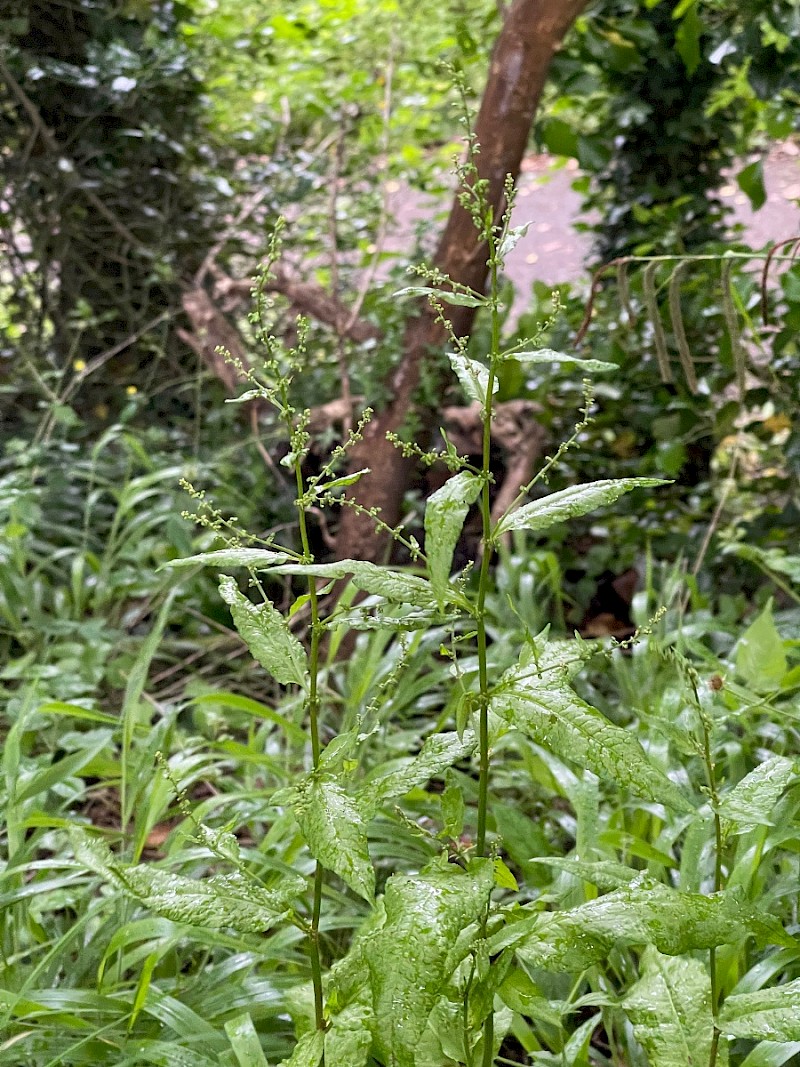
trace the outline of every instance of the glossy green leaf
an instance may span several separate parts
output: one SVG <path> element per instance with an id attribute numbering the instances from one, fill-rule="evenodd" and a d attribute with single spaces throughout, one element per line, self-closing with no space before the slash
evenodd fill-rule
<path id="1" fill-rule="evenodd" d="M 307 680 L 307 663 L 305 651 L 299 641 L 290 631 L 283 617 L 268 600 L 259 605 L 254 604 L 240 592 L 234 578 L 222 576 L 220 580 L 220 592 L 223 600 L 229 605 L 236 628 L 256 660 L 280 683 L 305 685 Z"/>
<path id="2" fill-rule="evenodd" d="M 110 850 L 100 841 L 75 828 L 69 833 L 77 861 L 156 914 L 171 920 L 214 930 L 227 928 L 250 933 L 263 933 L 288 917 L 292 911 L 290 903 L 305 891 L 305 879 L 293 876 L 284 878 L 275 889 L 266 889 L 237 873 L 230 875 L 218 875 L 205 879 L 183 877 L 164 871 L 152 864 L 129 866 L 117 862 Z"/>
<path id="3" fill-rule="evenodd" d="M 496 529 L 497 537 L 511 530 L 524 529 L 534 531 L 542 531 L 615 502 L 621 496 L 637 488 L 647 488 L 667 484 L 664 480 L 653 478 L 628 478 L 615 480 L 604 480 L 573 486 L 531 502 L 503 516 Z"/>
<path id="4" fill-rule="evenodd" d="M 560 757 L 586 767 L 602 778 L 615 781 L 635 794 L 687 813 L 695 811 L 692 803 L 670 779 L 652 763 L 633 734 L 609 721 L 598 711 L 583 701 L 568 684 L 574 669 L 562 661 L 568 653 L 560 646 L 549 645 L 535 655 L 538 662 L 523 662 L 505 673 L 491 699 L 491 709 L 502 718 Z M 577 667 L 581 662 L 578 648 L 573 653 Z"/>
<path id="5" fill-rule="evenodd" d="M 378 772 L 358 793 L 359 808 L 372 813 L 378 805 L 385 800 L 403 796 L 415 787 L 426 784 L 430 778 L 440 775 L 448 768 L 473 754 L 478 741 L 473 731 L 468 729 L 461 736 L 456 732 L 435 733 L 427 739 L 415 757 L 404 759 L 399 766 L 391 766 L 382 772 Z"/>
<path id="6" fill-rule="evenodd" d="M 164 564 L 164 568 L 176 569 L 200 566 L 212 566 L 218 568 L 229 568 L 243 567 L 253 570 L 268 570 L 277 564 L 285 563 L 293 558 L 290 554 L 280 551 L 261 549 L 237 548 L 239 549 L 224 549 L 196 555 L 170 561 Z"/>
<path id="7" fill-rule="evenodd" d="M 474 307 L 479 307 L 487 304 L 487 299 L 474 292 L 465 293 L 458 291 L 450 291 L 436 288 L 420 286 L 413 286 L 404 288 L 395 292 L 394 296 L 400 297 L 405 296 L 412 296 L 416 297 L 425 296 L 432 296 L 443 303 L 457 306 Z"/>
<path id="8" fill-rule="evenodd" d="M 787 661 L 782 640 L 774 624 L 772 608 L 772 600 L 769 600 L 760 614 L 747 629 L 738 642 L 736 653 L 736 671 L 748 684 L 757 690 L 762 690 L 776 688 L 787 671 Z"/>
<path id="9" fill-rule="evenodd" d="M 497 260 L 502 263 L 505 259 L 513 250 L 521 239 L 526 235 L 532 223 L 527 222 L 517 226 L 510 227 L 503 236 L 497 249 Z"/>
<path id="10" fill-rule="evenodd" d="M 708 895 L 681 892 L 651 880 L 611 892 L 572 909 L 549 913 L 536 913 L 510 925 L 490 940 L 490 951 L 494 954 L 504 948 L 513 946 L 524 961 L 532 966 L 552 970 L 579 971 L 607 958 L 611 948 L 652 944 L 661 952 L 671 956 L 739 941 L 751 933 L 760 933 L 770 918 L 758 915 L 739 895 L 723 893 Z"/>
<path id="11" fill-rule="evenodd" d="M 347 1006 L 333 1018 L 330 1028 L 325 1033 L 324 1047 L 326 1063 L 347 1065 L 347 1067 L 365 1067 L 373 1042 L 371 1026 L 372 1020 L 371 1004 L 357 1002 Z M 369 997 L 369 991 L 365 989 L 365 998 Z"/>
<path id="12" fill-rule="evenodd" d="M 529 862 L 550 866 L 596 886 L 603 892 L 615 890 L 643 877 L 643 872 L 612 861 L 589 862 L 567 857 L 531 857 Z"/>
<path id="13" fill-rule="evenodd" d="M 645 952 L 642 959 L 640 980 L 631 987 L 621 1004 L 633 1025 L 636 1037 L 647 1053 L 650 1067 L 685 1067 L 690 1064 L 708 1064 L 713 1034 L 712 1002 L 710 977 L 704 964 L 695 958 L 667 956 L 650 947 Z M 722 1067 L 726 1060 L 724 1043 L 716 1062 Z"/>
<path id="14" fill-rule="evenodd" d="M 424 518 L 425 534 L 425 548 L 432 588 L 440 608 L 444 608 L 454 552 L 470 507 L 480 495 L 482 482 L 478 476 L 467 471 L 461 471 L 447 480 L 444 485 L 429 497 L 426 505 Z"/>
<path id="15" fill-rule="evenodd" d="M 796 761 L 780 756 L 774 756 L 758 766 L 722 797 L 719 807 L 720 814 L 735 825 L 735 832 L 742 833 L 758 825 L 773 825 L 771 817 L 779 798 L 796 774 Z"/>
<path id="16" fill-rule="evenodd" d="M 388 600 L 426 608 L 435 608 L 436 599 L 429 583 L 424 579 L 404 571 L 383 567 L 364 561 L 347 559 L 329 564 L 289 564 L 276 567 L 274 573 L 323 578 L 335 580 L 349 578 L 357 588 L 369 594 L 383 597 Z"/>
<path id="17" fill-rule="evenodd" d="M 467 871 L 455 865 L 432 864 L 417 874 L 392 876 L 387 884 L 384 902 L 386 913 L 385 925 L 367 940 L 365 954 L 370 970 L 375 1012 L 375 1044 L 384 1061 L 400 1067 L 415 1067 L 415 1049 L 425 1030 L 428 1019 L 448 980 L 468 947 L 461 935 L 465 929 L 478 922 L 488 906 L 493 884 L 492 862 L 488 860 L 476 860 Z"/>
<path id="18" fill-rule="evenodd" d="M 296 790 L 294 810 L 300 828 L 312 854 L 322 865 L 336 874 L 355 892 L 369 901 L 374 898 L 375 876 L 368 849 L 365 817 L 361 805 L 352 798 L 332 775 L 322 774 L 312 776 Z"/>
<path id="19" fill-rule="evenodd" d="M 324 1036 L 322 1031 L 314 1030 L 306 1033 L 300 1038 L 291 1056 L 282 1062 L 280 1067 L 318 1067 L 322 1059 L 324 1047 Z"/>
<path id="20" fill-rule="evenodd" d="M 545 349 L 524 350 L 516 351 L 512 350 L 504 354 L 504 358 L 515 360 L 523 364 L 555 364 L 560 365 L 569 370 L 573 369 L 587 373 L 604 373 L 618 370 L 617 365 L 610 362 L 593 359 L 585 359 L 568 353 L 564 353 L 545 348 Z"/>
<path id="21" fill-rule="evenodd" d="M 770 1041 L 800 1041 L 800 978 L 776 987 L 763 989 L 750 993 L 729 995 L 722 1008 L 719 1023 L 721 1031 L 728 1036 Z"/>
<path id="22" fill-rule="evenodd" d="M 244 1013 L 224 1022 L 224 1029 L 240 1067 L 269 1067 L 251 1017 L 248 1013 Z"/>
<path id="23" fill-rule="evenodd" d="M 469 400 L 478 402 L 482 405 L 486 404 L 489 375 L 489 370 L 485 365 L 475 360 L 456 353 L 448 352 L 448 358 L 463 390 Z M 493 394 L 499 388 L 496 378 L 493 387 Z"/>

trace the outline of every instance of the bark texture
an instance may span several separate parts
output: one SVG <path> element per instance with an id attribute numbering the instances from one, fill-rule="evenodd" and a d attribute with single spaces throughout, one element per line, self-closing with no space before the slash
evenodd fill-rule
<path id="1" fill-rule="evenodd" d="M 492 53 L 489 73 L 474 131 L 481 150 L 476 161 L 479 179 L 488 179 L 488 200 L 498 216 L 502 211 L 506 174 L 516 180 L 553 55 L 578 15 L 589 0 L 513 0 Z M 380 508 L 382 520 L 392 527 L 398 522 L 412 463 L 386 440 L 386 433 L 399 431 L 412 408 L 425 359 L 432 350 L 443 346 L 447 337 L 426 305 L 406 325 L 402 359 L 391 380 L 391 403 L 369 424 L 363 440 L 351 455 L 351 470 L 367 467 L 372 471 L 355 486 L 354 498 L 363 509 Z M 434 258 L 434 265 L 457 282 L 483 293 L 488 275 L 486 248 L 479 243 L 470 215 L 455 198 Z M 337 539 L 336 553 L 339 558 L 349 557 L 380 562 L 391 548 L 386 538 L 376 533 L 369 517 L 345 507 Z M 448 315 L 458 336 L 468 336 L 473 324 L 474 308 L 448 307 Z"/>

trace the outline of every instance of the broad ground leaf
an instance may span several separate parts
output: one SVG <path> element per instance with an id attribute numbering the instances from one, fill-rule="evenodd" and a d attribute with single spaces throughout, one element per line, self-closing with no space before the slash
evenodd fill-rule
<path id="1" fill-rule="evenodd" d="M 197 566 L 213 566 L 218 568 L 235 567 L 243 567 L 253 570 L 267 570 L 278 564 L 285 563 L 293 557 L 287 552 L 262 549 L 237 548 L 239 549 L 224 549 L 173 560 L 163 565 L 166 568 L 176 569 Z"/>
<path id="2" fill-rule="evenodd" d="M 571 487 L 531 502 L 505 515 L 498 524 L 495 532 L 497 537 L 512 530 L 523 529 L 534 531 L 542 531 L 612 503 L 625 494 L 637 488 L 646 488 L 667 484 L 664 480 L 652 478 L 628 478 L 616 480 L 604 480 Z"/>
<path id="3" fill-rule="evenodd" d="M 720 814 L 735 825 L 735 832 L 742 833 L 758 825 L 772 825 L 771 816 L 779 798 L 796 774 L 796 761 L 780 756 L 775 756 L 762 763 L 745 777 L 731 790 L 722 797 L 719 808 Z"/>
<path id="4" fill-rule="evenodd" d="M 559 756 L 589 769 L 602 778 L 615 781 L 635 794 L 666 805 L 680 812 L 690 813 L 695 810 L 690 801 L 666 775 L 651 763 L 638 741 L 631 733 L 611 723 L 598 711 L 580 699 L 568 683 L 574 669 L 565 662 L 564 643 L 554 643 L 534 652 L 535 662 L 527 662 L 529 654 L 525 651 L 522 663 L 503 674 L 491 701 L 492 711 Z M 580 664 L 580 648 L 573 653 L 575 670 Z"/>
<path id="5" fill-rule="evenodd" d="M 616 890 L 569 910 L 534 914 L 510 925 L 490 940 L 490 949 L 493 954 L 507 947 L 514 947 L 522 959 L 532 966 L 550 970 L 579 971 L 605 959 L 614 946 L 653 945 L 661 952 L 671 956 L 739 941 L 751 933 L 763 934 L 771 925 L 768 917 L 759 916 L 738 894 L 722 893 L 707 896 L 675 890 L 653 880 Z M 781 934 L 775 929 L 776 939 L 781 940 Z"/>
<path id="6" fill-rule="evenodd" d="M 375 881 L 374 871 L 369 855 L 366 830 L 366 820 L 361 808 L 332 775 L 321 774 L 312 776 L 296 790 L 294 808 L 296 818 L 311 853 L 322 865 L 336 874 L 354 891 L 369 901 L 374 899 Z"/>
<path id="7" fill-rule="evenodd" d="M 761 613 L 747 629 L 738 642 L 736 656 L 736 671 L 749 685 L 758 690 L 776 688 L 787 671 L 787 661 L 782 639 L 775 626 L 772 611 L 772 601 L 769 600 Z"/>
<path id="8" fill-rule="evenodd" d="M 732 995 L 725 1001 L 720 1015 L 719 1026 L 723 1033 L 733 1037 L 772 1041 L 800 1041 L 800 979 L 776 987 L 764 989 L 749 993 Z"/>
<path id="9" fill-rule="evenodd" d="M 265 889 L 239 874 L 219 875 L 206 879 L 181 877 L 164 871 L 151 864 L 128 866 L 118 863 L 109 849 L 100 841 L 77 829 L 72 829 L 70 835 L 76 858 L 88 868 L 158 915 L 171 920 L 210 929 L 230 928 L 241 932 L 263 933 L 288 917 L 291 912 L 290 901 L 298 897 L 306 888 L 305 879 L 287 876 L 275 889 Z"/>
<path id="10" fill-rule="evenodd" d="M 425 531 L 425 548 L 432 587 L 440 608 L 444 609 L 454 551 L 470 506 L 474 503 L 481 491 L 481 479 L 476 475 L 466 471 L 462 471 L 447 480 L 443 486 L 429 497 L 426 506 L 424 519 Z"/>
<path id="11" fill-rule="evenodd" d="M 424 579 L 404 571 L 394 570 L 367 562 L 348 559 L 328 564 L 287 564 L 275 568 L 274 573 L 325 578 L 335 580 L 349 577 L 357 588 L 370 594 L 383 597 L 388 600 L 424 608 L 436 608 L 436 599 L 429 583 Z"/>
<path id="12" fill-rule="evenodd" d="M 493 884 L 492 863 L 488 860 L 475 860 L 466 871 L 454 865 L 431 864 L 416 875 L 394 875 L 388 881 L 384 900 L 386 924 L 369 938 L 365 952 L 371 975 L 375 1021 L 375 1044 L 386 1062 L 401 1067 L 415 1067 L 415 1049 L 425 1030 L 429 1016 L 442 994 L 443 988 L 469 946 L 461 936 L 463 930 L 477 922 L 487 909 Z"/>
<path id="13" fill-rule="evenodd" d="M 307 661 L 302 645 L 290 631 L 282 615 L 267 601 L 260 605 L 255 605 L 240 592 L 234 578 L 222 576 L 220 580 L 220 592 L 223 599 L 229 606 L 237 630 L 246 643 L 254 658 L 280 683 L 305 685 L 307 680 Z"/>
<path id="14" fill-rule="evenodd" d="M 646 950 L 642 959 L 642 975 L 621 1003 L 633 1026 L 636 1037 L 647 1053 L 650 1067 L 687 1067 L 694 1065 L 707 1067 L 713 1035 L 712 1003 L 710 978 L 704 964 L 695 958 L 666 956 L 651 947 Z M 717 1063 L 722 1067 L 727 1060 L 724 1042 L 718 1051 Z"/>
<path id="15" fill-rule="evenodd" d="M 455 732 L 437 733 L 427 739 L 418 754 L 401 765 L 378 775 L 362 787 L 358 795 L 359 808 L 372 813 L 380 802 L 388 799 L 403 796 L 419 785 L 425 784 L 431 777 L 435 777 L 459 761 L 471 755 L 478 743 L 473 730 L 465 730 L 461 737 Z"/>

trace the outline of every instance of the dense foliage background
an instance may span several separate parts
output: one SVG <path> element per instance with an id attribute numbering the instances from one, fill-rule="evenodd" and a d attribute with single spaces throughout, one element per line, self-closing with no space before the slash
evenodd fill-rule
<path id="1" fill-rule="evenodd" d="M 533 494 L 616 477 L 669 479 L 554 524 L 508 530 L 481 569 L 481 516 L 474 506 L 443 564 L 475 562 L 458 587 L 474 607 L 443 610 L 447 574 L 428 572 L 439 601 L 397 601 L 365 570 L 368 613 L 336 570 L 342 602 L 322 641 L 307 575 L 266 570 L 218 587 L 215 569 L 164 566 L 206 551 L 280 545 L 301 562 L 339 558 L 337 499 L 350 485 L 337 452 L 368 404 L 381 411 L 393 397 L 414 317 L 406 266 L 434 253 L 439 207 L 420 218 L 405 252 L 388 251 L 389 195 L 407 187 L 445 203 L 467 111 L 480 107 L 493 47 L 511 5 L 480 0 L 421 5 L 403 0 L 287 0 L 278 10 L 252 1 L 29 0 L 0 5 L 0 566 L 0 1064 L 318 1065 L 388 1065 L 778 1065 L 799 1057 L 798 830 L 800 273 L 791 232 L 775 249 L 748 249 L 718 194 L 730 174 L 756 210 L 765 202 L 762 157 L 771 142 L 797 137 L 800 10 L 791 0 L 592 0 L 581 9 L 552 62 L 529 145 L 578 162 L 595 243 L 585 282 L 535 286 L 517 320 L 500 272 L 493 302 L 479 304 L 461 356 L 496 365 L 497 403 L 520 425 L 486 451 L 468 377 L 445 378 L 444 343 L 429 357 L 400 434 L 418 443 L 392 559 L 417 567 L 416 544 L 451 537 L 429 519 L 447 485 L 440 425 L 485 479 L 488 509 L 532 442 L 531 462 L 559 453 Z M 674 803 L 610 760 L 608 775 L 590 737 L 537 730 L 484 684 L 484 667 L 513 690 L 531 657 L 567 655 L 581 661 L 566 706 L 593 714 L 600 748 L 634 744 Z M 309 705 L 291 670 L 270 670 L 277 642 L 312 661 L 322 701 L 316 741 L 308 735 Z M 480 755 L 463 739 L 485 696 L 493 772 L 486 797 Z M 307 792 L 328 774 L 336 786 L 336 817 L 314 822 Z M 529 358 L 540 348 L 609 364 L 588 391 L 577 363 Z M 288 621 L 255 635 L 243 619 L 265 596 Z M 416 958 L 415 1000 L 380 985 Z M 270 297 L 255 316 L 250 282 L 271 255 Z M 373 878 L 398 926 L 379 927 L 368 880 Z M 217 345 L 274 384 L 242 382 Z M 328 1036 L 313 1003 L 317 964 L 324 972 Z M 383 1002 L 413 1031 L 387 1038 Z M 514 923 L 539 931 L 514 956 Z M 451 902 L 427 911 L 427 889 Z M 470 949 L 456 947 L 463 927 L 477 939 Z"/>

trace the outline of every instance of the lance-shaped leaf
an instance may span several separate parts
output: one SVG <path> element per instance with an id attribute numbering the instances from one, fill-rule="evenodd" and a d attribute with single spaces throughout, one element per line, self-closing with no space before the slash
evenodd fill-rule
<path id="1" fill-rule="evenodd" d="M 274 566 L 288 561 L 293 557 L 286 552 L 261 549 L 238 548 L 213 551 L 170 561 L 164 564 L 163 568 L 183 568 L 195 566 L 213 566 L 219 568 L 228 568 L 243 567 L 253 570 L 269 570 Z"/>
<path id="2" fill-rule="evenodd" d="M 443 486 L 429 497 L 426 505 L 424 521 L 425 529 L 425 548 L 432 587 L 440 608 L 444 609 L 454 551 L 470 507 L 480 495 L 482 482 L 478 476 L 467 471 L 462 471 L 447 480 Z"/>
<path id="3" fill-rule="evenodd" d="M 424 1032 L 429 1017 L 453 971 L 468 950 L 469 944 L 461 935 L 465 928 L 477 923 L 488 907 L 493 881 L 492 863 L 488 860 L 475 860 L 466 871 L 454 865 L 431 864 L 418 874 L 390 877 L 384 898 L 386 923 L 369 938 L 364 952 L 370 969 L 375 1017 L 375 1044 L 385 1062 L 401 1067 L 415 1067 L 415 1050 Z"/>
<path id="4" fill-rule="evenodd" d="M 267 599 L 262 605 L 255 605 L 239 591 L 235 579 L 224 576 L 220 580 L 220 591 L 222 598 L 229 606 L 237 630 L 246 643 L 255 659 L 280 683 L 305 685 L 307 680 L 307 661 L 302 645 L 290 631 L 283 617 Z"/>
<path id="5" fill-rule="evenodd" d="M 771 1041 L 800 1041 L 800 978 L 779 986 L 748 993 L 731 995 L 726 1000 L 720 1013 L 719 1026 L 724 1034 L 734 1037 Z"/>
<path id="6" fill-rule="evenodd" d="M 749 934 L 771 937 L 780 944 L 789 939 L 769 917 L 758 914 L 740 894 L 723 892 L 707 896 L 679 891 L 652 880 L 622 888 L 569 910 L 531 915 L 507 927 L 492 938 L 489 946 L 492 954 L 508 947 L 514 947 L 523 960 L 533 966 L 551 970 L 579 971 L 605 959 L 614 946 L 653 945 L 661 952 L 671 956 L 739 941 Z"/>
<path id="7" fill-rule="evenodd" d="M 643 955 L 641 977 L 621 1003 L 633 1026 L 636 1037 L 647 1053 L 650 1067 L 685 1067 L 690 1064 L 705 1065 L 709 1063 L 714 1026 L 710 977 L 703 963 L 694 958 L 666 956 L 649 947 Z M 727 1059 L 724 1043 L 718 1051 L 717 1063 L 722 1067 Z"/>
<path id="8" fill-rule="evenodd" d="M 201 879 L 183 877 L 163 871 L 151 864 L 128 866 L 118 863 L 109 849 L 100 841 L 75 828 L 70 835 L 76 858 L 88 868 L 158 915 L 171 920 L 209 929 L 229 928 L 246 933 L 263 933 L 286 918 L 291 912 L 290 902 L 304 892 L 306 884 L 304 879 L 297 877 L 286 878 L 274 889 L 266 889 L 238 873 Z"/>
<path id="9" fill-rule="evenodd" d="M 619 370 L 618 366 L 610 362 L 593 359 L 585 359 L 550 349 L 510 351 L 503 354 L 505 359 L 513 359 L 524 364 L 557 364 L 569 369 L 575 368 L 586 373 L 601 373 Z"/>
<path id="10" fill-rule="evenodd" d="M 531 224 L 529 221 L 518 226 L 509 227 L 503 236 L 499 244 L 497 251 L 497 260 L 502 263 L 508 255 L 516 246 L 519 241 L 526 235 Z"/>
<path id="11" fill-rule="evenodd" d="M 375 881 L 374 871 L 369 855 L 366 830 L 366 820 L 360 807 L 331 774 L 313 775 L 295 791 L 294 812 L 303 835 L 313 856 L 325 867 L 335 873 L 354 891 L 369 901 L 374 899 Z"/>
<path id="12" fill-rule="evenodd" d="M 424 608 L 436 608 L 436 599 L 428 581 L 410 573 L 379 566 L 368 562 L 347 559 L 328 564 L 288 564 L 274 568 L 274 573 L 339 580 L 349 577 L 357 588 L 372 595 L 376 595 L 398 603 L 405 603 Z"/>
<path id="13" fill-rule="evenodd" d="M 558 644 L 554 653 L 559 659 L 550 663 L 548 645 L 537 658 L 539 663 L 523 663 L 504 674 L 491 700 L 491 710 L 560 757 L 586 767 L 602 778 L 615 781 L 635 794 L 686 813 L 694 812 L 693 804 L 669 778 L 650 761 L 636 738 L 626 730 L 610 722 L 598 711 L 580 699 L 568 684 L 572 668 L 559 660 L 564 656 L 562 644 Z M 575 651 L 576 667 L 580 661 L 579 649 Z"/>
<path id="14" fill-rule="evenodd" d="M 455 373 L 467 397 L 484 405 L 486 404 L 489 375 L 488 367 L 479 362 L 459 354 L 448 352 L 448 357 Z M 493 387 L 493 394 L 499 388 L 496 378 Z"/>
<path id="15" fill-rule="evenodd" d="M 358 805 L 362 811 L 372 813 L 381 801 L 405 795 L 414 788 L 425 783 L 459 761 L 471 755 L 478 743 L 473 730 L 465 730 L 461 736 L 456 732 L 437 733 L 428 738 L 417 755 L 377 775 L 358 792 Z"/>
<path id="16" fill-rule="evenodd" d="M 434 297 L 444 303 L 457 306 L 476 307 L 482 306 L 488 303 L 486 298 L 471 290 L 466 292 L 458 291 L 450 291 L 436 288 L 420 286 L 413 286 L 404 288 L 395 292 L 394 296 Z"/>
<path id="17" fill-rule="evenodd" d="M 771 816 L 779 798 L 796 774 L 796 761 L 780 756 L 776 756 L 767 760 L 752 771 L 721 799 L 719 811 L 724 818 L 735 824 L 735 832 L 742 833 L 758 825 L 772 825 Z"/>
<path id="18" fill-rule="evenodd" d="M 542 531 L 569 520 L 589 513 L 601 507 L 612 503 L 625 494 L 637 488 L 645 488 L 668 484 L 663 479 L 649 478 L 628 478 L 615 480 L 603 480 L 570 487 L 526 504 L 502 517 L 496 528 L 497 537 L 514 529 L 525 529 L 533 531 Z"/>

